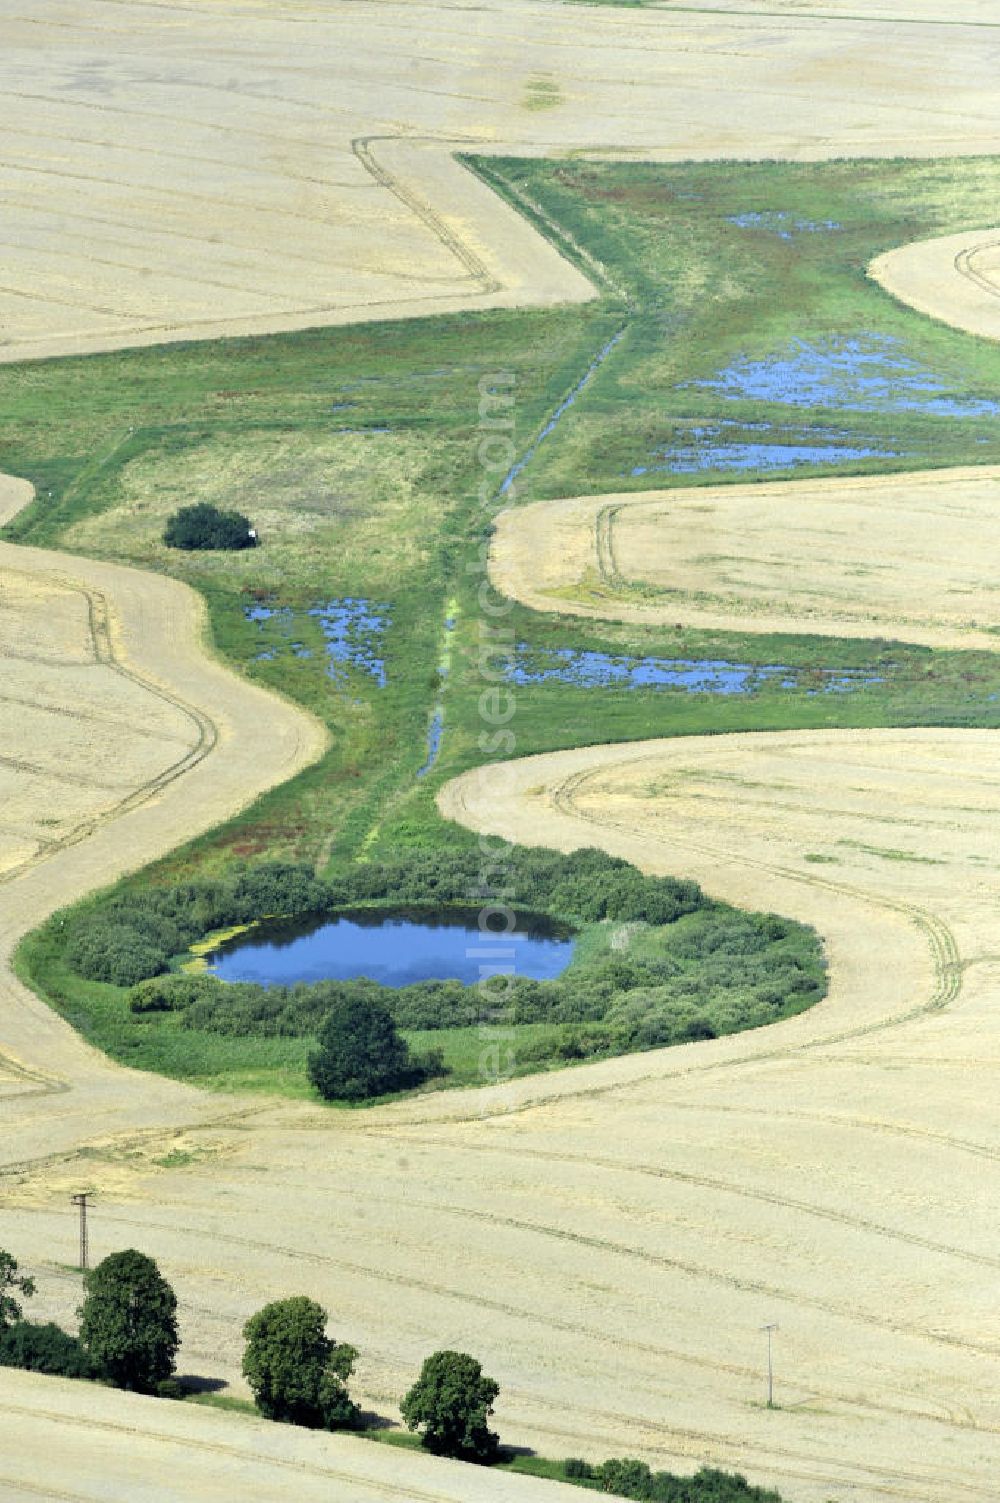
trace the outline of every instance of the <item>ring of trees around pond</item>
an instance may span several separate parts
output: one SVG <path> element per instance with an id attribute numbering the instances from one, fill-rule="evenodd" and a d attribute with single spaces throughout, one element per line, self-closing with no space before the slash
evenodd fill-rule
<path id="1" fill-rule="evenodd" d="M 518 911 L 541 916 L 575 935 L 572 959 L 563 973 L 547 981 L 517 974 L 516 964 L 488 964 L 474 985 L 443 977 L 391 988 L 365 976 L 278 985 L 221 981 L 193 960 L 191 946 L 205 950 L 205 936 L 246 928 L 272 917 L 318 918 L 358 910 L 389 914 L 406 904 L 442 915 L 479 904 L 483 933 L 496 953 L 511 925 L 511 908 L 497 900 L 481 855 L 473 849 L 409 853 L 392 861 L 357 863 L 321 880 L 308 866 L 274 861 L 233 869 L 219 878 L 117 889 L 55 916 L 27 945 L 24 956 L 34 979 L 78 1028 L 117 1059 L 184 1078 L 246 1083 L 247 1061 L 254 1060 L 259 1084 L 307 1095 L 312 1085 L 328 1100 L 360 1101 L 422 1086 L 488 1083 L 480 1055 L 470 1057 L 485 1024 L 502 1027 L 511 1037 L 509 1075 L 709 1038 L 771 1023 L 800 1012 L 825 995 L 823 951 L 814 932 L 788 920 L 740 911 L 709 900 L 695 883 L 644 874 L 626 861 L 586 848 L 570 854 L 514 847 L 505 860 L 504 889 L 517 894 Z"/>

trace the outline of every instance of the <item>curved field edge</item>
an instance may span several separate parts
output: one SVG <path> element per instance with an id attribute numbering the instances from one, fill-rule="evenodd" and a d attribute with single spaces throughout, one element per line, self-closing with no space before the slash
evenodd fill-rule
<path id="1" fill-rule="evenodd" d="M 206 612 L 200 596 L 180 583 L 121 567 L 28 547 L 0 543 L 0 562 L 41 583 L 50 581 L 82 591 L 103 624 L 102 660 L 139 688 L 191 715 L 199 728 L 195 751 L 170 774 L 132 792 L 122 805 L 5 873 L 0 889 L 0 979 L 5 1001 L 0 1041 L 6 1071 L 49 1090 L 72 1078 L 75 1089 L 104 1091 L 124 1116 L 145 1097 L 152 1110 L 159 1087 L 112 1069 L 9 973 L 12 952 L 23 935 L 59 908 L 162 855 L 178 843 L 244 808 L 264 791 L 316 761 L 326 747 L 326 730 L 306 712 L 244 681 L 210 655 L 206 645 Z M 33 487 L 23 481 L 0 475 L 0 504 L 6 521 L 30 501 Z M 161 1110 L 190 1109 L 193 1098 L 175 1097 L 164 1086 Z"/>
<path id="2" fill-rule="evenodd" d="M 868 267 L 868 275 L 896 300 L 931 318 L 975 336 L 993 340 L 1000 338 L 1000 229 L 992 227 L 917 241 L 883 253 Z"/>
<path id="3" fill-rule="evenodd" d="M 427 800 L 424 800 L 424 802 L 425 804 Z"/>
<path id="4" fill-rule="evenodd" d="M 515 1089 L 512 1093 L 512 1105 L 516 1107 L 537 1104 L 541 1101 L 553 1102 L 556 1096 L 575 1094 L 581 1098 L 579 1105 L 583 1111 L 588 1108 L 588 1094 L 598 1094 L 603 1086 L 610 1092 L 616 1092 L 615 1105 L 620 1111 L 630 1086 L 637 1085 L 641 1089 L 644 1083 L 650 1087 L 650 1093 L 644 1105 L 645 1109 L 631 1121 L 632 1134 L 622 1139 L 621 1160 L 615 1167 L 615 1173 L 626 1173 L 626 1158 L 630 1161 L 634 1158 L 634 1148 L 637 1141 L 648 1141 L 651 1126 L 660 1120 L 665 1106 L 661 1090 L 662 1072 L 665 1061 L 661 1058 L 616 1062 L 616 1069 L 599 1066 L 580 1074 L 576 1079 L 559 1082 L 561 1089 L 552 1089 L 554 1082 L 541 1093 L 534 1084 L 528 1089 Z M 743 1385 L 742 1409 L 739 1422 L 731 1432 L 730 1444 L 735 1445 L 737 1436 L 740 1449 L 739 1454 L 743 1454 L 747 1445 L 747 1434 L 751 1429 L 754 1434 L 752 1443 L 761 1456 L 767 1454 L 771 1464 L 791 1477 L 802 1478 L 813 1473 L 820 1452 L 814 1450 L 804 1455 L 801 1443 L 781 1447 L 780 1461 L 774 1462 L 774 1452 L 768 1449 L 773 1442 L 766 1438 L 755 1423 L 755 1417 L 746 1413 L 745 1395 L 746 1381 Z M 892 1487 L 897 1493 L 900 1487 L 908 1488 L 914 1496 L 928 1496 L 922 1479 L 915 1478 L 902 1463 L 900 1455 L 895 1452 L 892 1462 L 878 1474 L 876 1470 L 878 1463 L 872 1463 L 871 1478 L 880 1475 L 888 1487 L 891 1478 Z M 851 1428 L 850 1449 L 845 1448 L 842 1437 L 838 1450 L 839 1458 L 836 1463 L 830 1458 L 829 1449 L 825 1455 L 823 1476 L 826 1487 L 822 1496 L 832 1495 L 844 1474 L 842 1463 L 843 1456 L 856 1453 L 858 1427 L 855 1420 Z M 744 1288 L 748 1293 L 748 1301 L 753 1307 L 753 1319 L 760 1320 L 761 1293 L 766 1293 L 769 1300 L 778 1297 L 775 1283 L 769 1284 L 765 1292 L 759 1282 L 753 1283 L 754 1276 L 759 1276 L 761 1260 L 757 1258 L 757 1268 L 745 1268 L 744 1277 L 746 1281 Z M 822 1106 L 811 1096 L 806 1100 L 800 1099 L 797 1104 L 791 1103 L 786 1106 L 790 1121 L 798 1113 L 810 1111 L 821 1114 L 825 1111 L 827 1118 L 837 1115 L 842 1104 L 839 1098 L 832 1102 L 828 1098 Z M 867 1123 L 863 1130 L 872 1134 L 871 1140 L 862 1137 L 861 1141 L 867 1144 L 879 1141 L 878 1134 L 882 1130 L 890 1136 L 896 1126 L 887 1107 L 881 1105 L 886 1085 L 884 1079 L 880 1084 L 879 1106 L 882 1116 L 879 1121 Z M 710 1068 L 706 1051 L 691 1051 L 686 1062 L 680 1058 L 669 1060 L 671 1071 L 685 1071 L 692 1066 L 691 1072 L 699 1082 L 706 1078 L 700 1062 L 704 1061 L 705 1068 Z M 749 1090 L 741 1105 L 734 1102 L 734 1109 L 745 1112 L 748 1120 L 754 1120 L 748 1115 L 758 1108 L 747 1103 L 760 1101 L 757 1082 L 753 1082 L 753 1088 Z M 385 1113 L 390 1132 L 394 1126 L 417 1120 L 417 1114 L 407 1107 L 404 1113 Z M 919 974 L 920 953 L 913 951 L 918 963 L 915 973 L 902 979 L 914 983 L 921 996 L 929 996 L 929 989 L 922 984 L 927 979 Z M 700 1454 L 706 1444 L 704 1431 L 696 1435 L 693 1429 L 684 1438 L 685 1447 L 697 1447 Z M 646 1251 L 641 1254 L 644 1261 L 642 1272 L 646 1281 L 655 1276 L 653 1270 L 656 1253 Z M 870 1234 L 895 1239 L 894 1246 L 900 1243 L 898 1227 L 881 1225 Z M 901 1138 L 914 1130 L 912 1108 L 908 1116 L 901 1117 L 898 1126 Z M 647 1152 L 657 1159 L 668 1151 L 668 1144 L 661 1138 L 656 1145 L 651 1144 Z M 474 1130 L 471 1126 L 476 1108 L 475 1103 L 461 1103 L 462 1110 L 470 1124 L 468 1131 L 470 1138 Z M 622 1415 L 605 1417 L 605 1423 L 620 1427 L 632 1422 Z M 693 1339 L 692 1350 L 703 1352 L 706 1334 L 703 1330 Z M 921 1328 L 919 1335 L 913 1338 L 923 1342 L 940 1340 L 934 1333 L 928 1334 Z M 901 1207 L 896 1203 L 891 1212 L 893 1220 L 902 1221 L 906 1219 Z M 603 1144 L 609 1130 L 606 1116 L 600 1129 L 600 1140 Z M 574 1312 L 567 1315 L 575 1332 L 579 1325 L 578 1315 Z M 571 1230 L 565 1237 L 581 1242 L 583 1234 Z M 737 1375 L 745 1381 L 748 1376 L 746 1368 L 739 1368 Z M 854 1394 L 857 1390 L 852 1373 L 849 1383 L 850 1392 Z M 810 1208 L 810 1215 L 824 1214 L 824 1208 Z M 719 1386 L 719 1372 L 712 1374 L 716 1392 Z M 489 1111 L 491 1102 L 485 1098 L 479 1105 Z M 901 920 L 901 931 L 909 932 L 909 923 Z M 664 1354 L 657 1355 L 658 1372 L 662 1366 Z M 873 1107 L 867 1102 L 864 1109 L 871 1118 Z M 716 1235 L 720 1221 L 716 1216 L 712 1236 Z M 917 1235 L 926 1236 L 926 1228 L 921 1232 L 912 1234 L 911 1240 L 915 1241 Z M 779 1120 L 783 1105 L 778 1104 L 775 1122 Z M 782 1203 L 787 1213 L 791 1214 L 787 1197 Z M 888 1220 L 889 1214 L 881 1205 L 883 1221 Z M 697 1276 L 704 1277 L 704 1265 L 697 1270 Z M 835 1341 L 829 1350 L 836 1352 L 840 1348 Z M 630 1352 L 629 1361 L 639 1360 L 634 1352 Z M 852 1313 L 852 1319 L 863 1319 L 868 1317 Z M 907 1459 L 915 1453 L 911 1447 L 907 1449 Z M 446 1203 L 453 1204 L 453 1195 L 449 1193 Z M 774 1249 L 772 1244 L 768 1262 L 772 1261 Z M 867 1262 L 874 1275 L 878 1268 Z M 657 1232 L 657 1244 L 662 1244 L 662 1236 Z M 491 1222 L 490 1229 L 491 1238 L 496 1236 Z M 815 1319 L 815 1303 L 809 1307 Z M 620 1218 L 623 1209 L 619 1206 L 616 1219 Z M 854 1061 L 848 1061 L 849 1068 L 855 1068 Z M 677 1444 L 676 1430 L 671 1444 Z M 620 1235 L 620 1229 L 616 1227 L 613 1235 Z M 659 1435 L 661 1442 L 664 1434 L 662 1426 Z M 970 1143 L 972 1139 L 972 1128 L 968 1133 Z M 518 1083 L 522 1087 L 527 1087 L 529 1083 Z M 648 1313 L 644 1321 L 648 1328 Z M 740 1177 L 733 1171 L 733 1179 Z M 852 1202 L 857 1208 L 857 1197 Z M 621 1069 L 624 1062 L 629 1068 Z M 721 1115 L 719 1121 L 727 1121 Z M 810 1423 L 807 1417 L 802 1423 Z M 879 1317 L 871 1316 L 872 1322 Z M 946 1256 L 955 1256 L 953 1251 Z M 460 1106 L 456 1101 L 452 1107 Z M 881 1330 L 887 1330 L 884 1323 Z M 565 1423 L 564 1415 L 559 1417 Z M 497 1102 L 494 1095 L 493 1106 Z M 769 1414 L 768 1423 L 773 1418 Z M 878 859 L 889 859 L 884 856 Z"/>

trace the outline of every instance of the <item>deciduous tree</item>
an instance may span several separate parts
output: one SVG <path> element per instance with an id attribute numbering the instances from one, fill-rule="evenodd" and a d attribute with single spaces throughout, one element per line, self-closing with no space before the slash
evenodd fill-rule
<path id="1" fill-rule="evenodd" d="M 426 1359 L 418 1379 L 403 1400 L 401 1411 L 409 1430 L 422 1429 L 423 1444 L 434 1453 L 487 1464 L 497 1457 L 498 1437 L 487 1425 L 500 1386 L 492 1379 L 484 1376 L 480 1364 L 470 1355 L 450 1350 L 441 1350 Z"/>
<path id="2" fill-rule="evenodd" d="M 14 1293 L 16 1291 L 26 1298 L 31 1297 L 36 1290 L 32 1279 L 19 1273 L 19 1265 L 12 1255 L 0 1249 L 0 1333 L 22 1317 L 22 1308 Z"/>
<path id="3" fill-rule="evenodd" d="M 348 1393 L 347 1385 L 358 1354 L 354 1347 L 334 1342 L 326 1333 L 327 1314 L 318 1303 L 302 1295 L 267 1304 L 246 1322 L 243 1333 L 247 1343 L 241 1368 L 254 1394 L 258 1409 L 269 1418 L 314 1428 L 335 1429 L 349 1427 L 356 1423 L 358 1412 Z"/>
<path id="4" fill-rule="evenodd" d="M 133 1249 L 109 1255 L 85 1278 L 86 1297 L 79 1313 L 81 1318 L 80 1339 L 97 1369 L 119 1387 L 149 1392 L 173 1373 L 177 1347 L 176 1296 L 152 1259 Z"/>

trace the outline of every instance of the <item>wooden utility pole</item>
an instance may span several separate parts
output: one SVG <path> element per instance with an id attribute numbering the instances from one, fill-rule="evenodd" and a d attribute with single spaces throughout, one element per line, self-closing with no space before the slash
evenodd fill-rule
<path id="1" fill-rule="evenodd" d="M 778 1323 L 770 1323 L 760 1328 L 767 1333 L 768 1347 L 768 1391 L 767 1406 L 770 1410 L 774 1407 L 773 1400 L 773 1375 L 772 1342 L 773 1333 L 779 1329 Z"/>
<path id="2" fill-rule="evenodd" d="M 71 1203 L 79 1207 L 79 1264 L 81 1271 L 86 1272 L 89 1266 L 89 1250 L 87 1220 L 87 1209 L 88 1193 L 73 1195 Z"/>

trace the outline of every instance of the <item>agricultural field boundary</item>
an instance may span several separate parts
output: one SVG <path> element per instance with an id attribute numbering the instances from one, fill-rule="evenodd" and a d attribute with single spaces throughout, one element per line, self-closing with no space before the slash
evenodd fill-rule
<path id="1" fill-rule="evenodd" d="M 687 625 L 711 629 L 887 639 L 947 649 L 996 650 L 998 618 L 988 539 L 1000 492 L 1000 466 L 965 467 L 881 475 L 704 486 L 691 490 L 644 491 L 540 501 L 498 514 L 490 554 L 491 579 L 500 592 L 536 610 L 584 618 L 658 626 Z M 947 550 L 951 571 L 934 590 L 931 576 L 940 550 Z M 730 562 L 740 554 L 745 561 L 736 581 Z"/>
<path id="2" fill-rule="evenodd" d="M 16 1100 L 5 1104 L 5 1123 L 23 1144 L 24 1177 L 14 1186 L 4 1226 L 26 1265 L 66 1243 L 66 1193 L 91 1171 L 103 1187 L 103 1237 L 150 1247 L 181 1286 L 186 1359 L 205 1371 L 238 1371 L 235 1333 L 254 1302 L 288 1291 L 293 1271 L 337 1314 L 338 1330 L 364 1347 L 363 1393 L 385 1399 L 442 1331 L 503 1360 L 505 1433 L 550 1451 L 640 1449 L 669 1463 L 738 1465 L 812 1503 L 846 1490 L 869 1503 L 991 1499 L 995 1491 L 995 1360 L 980 1272 L 996 1254 L 996 1106 L 978 1085 L 995 1067 L 989 1007 L 990 955 L 964 916 L 943 915 L 962 957 L 962 989 L 946 1006 L 903 1021 L 907 1009 L 933 1002 L 939 968 L 905 905 L 933 911 L 925 893 L 939 856 L 897 835 L 823 846 L 832 827 L 823 810 L 797 858 L 838 862 L 857 891 L 898 883 L 900 912 L 779 871 L 793 861 L 751 852 L 741 878 L 747 906 L 822 903 L 836 989 L 814 1018 L 781 1025 L 777 1055 L 719 1069 L 731 1040 L 586 1068 L 449 1103 L 407 1103 L 350 1119 L 285 1105 L 227 1125 L 217 1118 L 178 1140 L 190 1167 L 162 1168 L 174 1132 L 205 1100 L 165 1085 L 113 1069 L 76 1042 L 81 1112 L 36 1124 Z M 689 90 L 664 89 L 658 76 L 630 91 L 618 154 L 646 154 L 654 96 L 672 116 L 659 130 L 661 158 L 755 153 L 984 152 L 999 139 L 982 34 L 956 33 L 954 69 L 942 67 L 939 33 L 907 50 L 882 45 L 874 26 L 850 23 L 839 59 L 841 78 L 877 77 L 882 110 L 832 89 L 830 110 L 820 110 L 834 40 L 800 47 L 808 18 L 794 16 L 791 67 L 770 70 L 785 92 L 758 86 L 733 131 L 699 117 L 691 102 L 746 83 L 749 57 L 765 43 L 753 15 L 727 32 L 717 17 L 671 25 L 670 52 L 706 45 L 711 71 Z M 719 766 L 716 786 L 737 790 L 727 809 L 704 788 L 691 793 L 699 827 L 717 822 L 721 841 L 701 853 L 648 821 L 636 845 L 634 811 L 652 806 L 630 771 L 608 766 L 606 789 L 588 775 L 565 789 L 566 763 L 559 763 L 563 828 L 610 845 L 635 844 L 643 863 L 696 861 L 715 892 L 747 842 L 733 807 L 752 815 L 755 778 L 748 766 L 766 742 L 795 771 L 795 747 L 782 736 L 734 747 L 721 737 L 685 742 L 684 756 L 706 765 L 732 751 L 748 765 Z M 489 150 L 502 140 L 545 154 L 589 147 L 601 106 L 592 79 L 553 129 L 537 114 L 520 133 L 490 121 Z M 797 1050 L 794 1029 L 829 1024 L 856 997 L 858 1030 L 872 1023 L 871 976 L 876 974 L 892 1027 Z M 782 1326 L 781 1408 L 765 1415 L 759 1394 L 759 1323 L 777 1314 Z M 133 1160 L 122 1109 L 170 1125 L 157 1160 Z M 952 777 L 978 742 L 966 732 L 933 734 Z M 663 24 L 627 9 L 601 19 L 601 39 Z M 521 24 L 560 15 L 554 7 L 526 6 L 515 14 L 516 53 L 533 50 Z M 963 101 L 951 115 L 926 110 L 927 77 Z M 71 1319 L 79 1282 L 67 1273 L 51 1313 Z M 98 1169 L 72 1151 L 104 1131 L 110 1142 Z M 107 880 L 100 862 L 85 883 L 74 865 L 84 841 L 60 857 L 86 888 Z M 979 1172 L 975 1212 L 952 1188 L 969 1183 L 969 1157 Z M 923 743 L 913 734 L 885 745 L 897 761 Z M 405 7 L 371 9 L 389 37 Z M 599 72 L 619 88 L 605 48 L 593 47 Z M 962 814 L 944 809 L 931 840 Z M 870 1387 L 859 1377 L 858 1342 L 863 1342 Z M 103 1098 L 87 1084 L 99 1075 L 113 1086 Z M 59 1141 L 71 1157 L 49 1173 Z M 179 782 L 191 787 L 215 754 Z M 326 1251 L 333 1235 L 350 1260 Z M 524 818 L 513 797 L 503 816 Z"/>
<path id="3" fill-rule="evenodd" d="M 1000 338 L 1000 230 L 995 228 L 933 238 L 894 249 L 873 260 L 868 274 L 895 298 L 922 313 L 970 334 L 992 339 Z"/>
<path id="4" fill-rule="evenodd" d="M 61 837 L 49 841 L 4 872 L 0 885 L 0 983 L 4 1003 L 0 1025 L 0 1095 L 8 1083 L 20 1097 L 28 1090 L 65 1093 L 71 1081 L 71 1105 L 45 1133 L 47 1153 L 94 1132 L 143 1126 L 205 1112 L 193 1092 L 116 1067 L 79 1037 L 13 975 L 10 961 L 19 939 L 52 912 L 150 860 L 237 811 L 320 756 L 326 746 L 326 731 L 304 711 L 238 678 L 205 650 L 205 605 L 192 589 L 164 577 L 39 549 L 0 542 L 0 567 L 40 587 L 78 593 L 85 600 L 93 660 L 138 692 L 138 704 L 167 704 L 189 727 L 189 745 L 180 757 L 168 746 L 169 761 L 151 754 L 152 765 L 121 799 Z M 22 480 L 0 475 L 0 519 L 6 523 L 33 498 L 33 486 Z M 60 690 L 59 672 L 38 661 L 35 672 L 57 707 L 60 693 L 72 696 L 64 708 L 75 709 L 76 682 Z M 22 1122 L 20 1132 L 5 1134 L 5 1142 L 22 1159 L 31 1145 L 31 1133 Z"/>
<path id="5" fill-rule="evenodd" d="M 596 840 L 648 867 L 689 871 L 712 892 L 751 907 L 767 906 L 807 917 L 827 938 L 835 984 L 828 1002 L 757 1040 L 747 1036 L 565 1072 L 560 1078 L 515 1082 L 505 1091 L 472 1092 L 463 1103 L 415 1102 L 370 1113 L 361 1124 L 334 1121 L 306 1108 L 260 1110 L 249 1147 L 245 1120 L 205 1119 L 204 1098 L 171 1096 L 159 1119 L 176 1130 L 191 1103 L 191 1141 L 201 1150 L 200 1130 L 225 1141 L 235 1167 L 226 1179 L 234 1196 L 256 1197 L 256 1233 L 233 1235 L 217 1223 L 214 1208 L 218 1169 L 178 1181 L 191 1199 L 182 1218 L 164 1218 L 165 1186 L 154 1177 L 148 1186 L 126 1175 L 131 1203 L 126 1211 L 104 1210 L 106 1233 L 162 1244 L 167 1258 L 183 1260 L 198 1291 L 189 1310 L 212 1343 L 221 1333 L 209 1291 L 220 1244 L 241 1264 L 241 1279 L 253 1282 L 258 1265 L 272 1281 L 293 1266 L 308 1266 L 310 1283 L 334 1305 L 354 1280 L 375 1278 L 392 1295 L 401 1288 L 424 1292 L 429 1308 L 460 1303 L 530 1325 L 536 1356 L 539 1311 L 499 1292 L 484 1302 L 480 1280 L 466 1290 L 455 1266 L 432 1283 L 416 1269 L 427 1260 L 422 1237 L 445 1217 L 463 1225 L 459 1241 L 470 1275 L 503 1237 L 519 1248 L 516 1268 L 542 1269 L 556 1244 L 599 1281 L 610 1266 L 655 1287 L 682 1325 L 669 1352 L 629 1329 L 616 1339 L 616 1359 L 648 1386 L 669 1366 L 678 1382 L 701 1370 L 703 1390 L 677 1398 L 669 1424 L 658 1418 L 655 1401 L 633 1415 L 610 1411 L 596 1398 L 606 1387 L 606 1374 L 596 1357 L 608 1342 L 595 1309 L 584 1319 L 569 1307 L 569 1289 L 547 1310 L 544 1325 L 554 1344 L 571 1340 L 587 1345 L 589 1378 L 581 1393 L 543 1388 L 520 1341 L 511 1362 L 519 1374 L 512 1410 L 517 1435 L 537 1435 L 549 1450 L 561 1433 L 567 1449 L 577 1449 L 584 1434 L 621 1438 L 671 1462 L 690 1464 L 708 1452 L 728 1465 L 744 1464 L 808 1499 L 825 1497 L 848 1477 L 865 1498 L 933 1498 L 944 1483 L 930 1462 L 906 1466 L 902 1454 L 934 1455 L 943 1424 L 956 1447 L 964 1444 L 962 1496 L 987 1497 L 989 1484 L 978 1482 L 977 1437 L 994 1432 L 999 1421 L 979 1407 L 991 1354 L 985 1339 L 968 1333 L 961 1287 L 932 1321 L 918 1309 L 894 1304 L 893 1289 L 920 1279 L 928 1261 L 979 1268 L 990 1255 L 984 1226 L 959 1233 L 947 1214 L 928 1223 L 926 1208 L 886 1197 L 889 1186 L 914 1184 L 920 1157 L 933 1144 L 949 1157 L 981 1150 L 991 1138 L 991 1101 L 975 1096 L 975 1112 L 957 1129 L 952 1117 L 951 1082 L 959 1071 L 969 1096 L 969 1035 L 922 1032 L 971 1001 L 981 1023 L 983 994 L 976 984 L 988 976 L 989 948 L 964 944 L 961 925 L 920 897 L 925 879 L 941 879 L 927 846 L 907 852 L 846 834 L 823 859 L 841 860 L 843 875 L 832 880 L 795 866 L 801 846 L 781 860 L 748 851 L 738 812 L 746 790 L 781 786 L 754 774 L 753 763 L 765 750 L 794 771 L 796 756 L 833 753 L 851 777 L 865 771 L 856 755 L 883 746 L 899 767 L 926 746 L 953 771 L 977 747 L 989 763 L 993 740 L 987 733 L 917 732 L 698 738 L 672 744 L 643 767 L 643 747 L 618 747 L 557 754 L 550 798 L 540 761 L 514 764 L 528 812 L 513 795 L 486 788 L 489 819 L 524 840 Z M 267 1229 L 289 1218 L 245 1154 L 273 1157 L 283 1196 L 315 1195 L 330 1173 L 329 1135 L 347 1134 L 350 1181 L 378 1179 L 390 1218 L 395 1204 L 387 1191 L 386 1138 L 406 1162 L 420 1155 L 426 1184 L 418 1196 L 410 1183 L 397 1189 L 414 1220 L 413 1264 L 390 1270 L 383 1263 L 386 1229 L 367 1197 L 368 1228 L 353 1224 L 351 1258 L 315 1252 L 320 1224 L 305 1218 L 279 1247 Z M 794 1403 L 805 1411 L 779 1441 L 741 1399 L 752 1373 L 716 1330 L 698 1369 L 694 1354 L 705 1353 L 705 1334 L 692 1326 L 691 1291 L 707 1288 L 726 1306 L 725 1329 L 748 1335 L 762 1304 L 776 1304 L 793 1324 L 801 1311 Z M 774 1250 L 756 1211 L 746 1213 L 747 1250 L 714 1257 L 711 1228 L 720 1226 L 719 1199 L 729 1206 L 734 1195 L 751 1207 L 774 1208 L 810 1227 L 819 1220 L 861 1239 L 874 1287 L 862 1297 L 854 1287 L 857 1249 L 830 1254 L 829 1285 L 822 1298 L 810 1291 L 810 1272 L 790 1252 L 762 1278 L 758 1264 Z M 568 1135 L 575 1145 L 575 1160 L 551 1160 L 573 1174 L 585 1172 L 589 1146 L 607 1148 L 613 1118 L 611 1152 L 603 1151 L 608 1187 L 582 1217 L 574 1183 L 561 1184 L 565 1204 L 554 1207 L 548 1183 L 518 1189 L 524 1208 L 504 1212 L 468 1183 L 457 1192 L 452 1176 L 479 1151 L 496 1151 L 501 1179 L 516 1183 L 520 1148 Z M 694 794 L 698 828 L 718 817 L 724 838 L 714 843 L 655 828 L 648 800 L 628 780 L 690 775 L 678 757 L 700 769 L 729 755 L 716 780 L 735 789 L 726 815 L 703 789 Z M 631 1174 L 634 1142 L 643 1141 L 643 1156 L 663 1168 L 673 1142 L 683 1142 L 687 1167 L 656 1183 L 672 1187 L 654 1215 L 659 1222 L 682 1192 L 696 1228 L 674 1226 L 670 1253 L 639 1217 L 623 1231 L 618 1178 Z M 842 1403 L 849 1379 L 842 1368 L 816 1384 L 807 1378 L 822 1365 L 827 1341 L 839 1351 L 861 1330 L 905 1397 L 879 1400 L 864 1396 L 847 1415 L 808 1414 L 809 1405 Z M 795 1125 L 799 1172 L 808 1183 L 809 1140 L 820 1149 L 832 1133 L 840 1139 L 846 1179 L 809 1194 L 787 1192 L 777 1147 L 789 1122 Z M 938 1087 L 922 1119 L 903 1101 L 852 1095 L 848 1084 L 888 1064 L 902 1080 L 913 1070 Z M 914 1404 L 911 1365 L 917 1355 L 937 1386 L 946 1380 L 961 1397 L 953 1417 Z M 16 1192 L 8 1222 L 30 1244 L 31 1231 L 44 1232 L 52 1213 L 45 1202 L 32 1204 L 30 1189 Z M 878 1200 L 848 1172 L 888 1145 L 901 1156 L 878 1180 Z M 398 1387 L 398 1356 L 381 1354 L 367 1387 Z M 864 1466 L 843 1460 L 855 1454 L 861 1419 L 872 1421 Z M 140 1089 L 152 1137 L 156 1084 L 143 1076 Z M 730 1125 L 741 1122 L 739 1162 L 718 1173 L 719 1155 L 736 1153 Z M 233 1371 L 232 1321 L 214 1359 Z M 682 1129 L 696 1113 L 705 1148 Z M 894 896 L 879 880 L 886 870 L 904 884 Z M 596 786 L 592 773 L 601 757 L 611 786 Z M 708 1393 L 715 1397 L 709 1424 L 697 1422 Z M 817 845 L 828 839 L 828 821 L 821 809 Z M 480 826 L 471 800 L 463 796 L 468 823 Z M 338 1184 L 338 1205 L 350 1204 L 351 1190 Z M 627 805 L 642 808 L 638 834 Z M 891 1407 L 895 1429 L 888 1439 L 884 1420 Z M 120 1131 L 113 1153 L 129 1148 Z M 63 1180 L 73 1164 L 54 1165 Z M 107 1180 L 126 1171 L 115 1161 Z M 758 1106 L 763 1085 L 771 1105 Z M 90 1081 L 80 1072 L 84 1102 Z M 19 568 L 29 551 L 16 550 Z"/>
<path id="6" fill-rule="evenodd" d="M 342 1435 L 321 1435 L 245 1416 L 164 1403 L 98 1386 L 6 1370 L 0 1373 L 0 1392 L 11 1451 L 34 1454 L 35 1472 L 29 1484 L 21 1473 L 9 1477 L 10 1454 L 0 1464 L 0 1491 L 11 1485 L 10 1497 L 39 1496 L 62 1503 L 129 1503 L 139 1494 L 154 1503 L 171 1499 L 230 1495 L 234 1472 L 252 1476 L 254 1489 L 272 1503 L 325 1503 L 334 1489 L 339 1503 L 521 1503 L 569 1503 L 579 1492 L 546 1480 L 518 1477 L 404 1451 L 393 1451 Z M 108 1468 L 108 1447 L 114 1446 L 115 1468 Z"/>
<path id="7" fill-rule="evenodd" d="M 585 281 L 474 183 L 451 155 L 456 149 L 547 156 L 574 154 L 663 160 L 982 154 L 1000 149 L 1000 128 L 981 0 L 965 0 L 949 15 L 910 0 L 867 18 L 846 6 L 610 7 L 493 0 L 476 10 L 375 0 L 359 28 L 356 4 L 280 0 L 272 7 L 123 6 L 113 0 L 87 0 L 68 15 L 60 0 L 44 0 L 26 17 L 13 0 L 3 0 L 1 187 L 8 211 L 7 263 L 0 298 L 0 362 L 279 330 L 591 296 Z M 330 98 L 327 81 L 336 66 L 349 82 L 341 98 Z M 741 102 L 722 123 L 714 100 L 719 95 Z"/>

